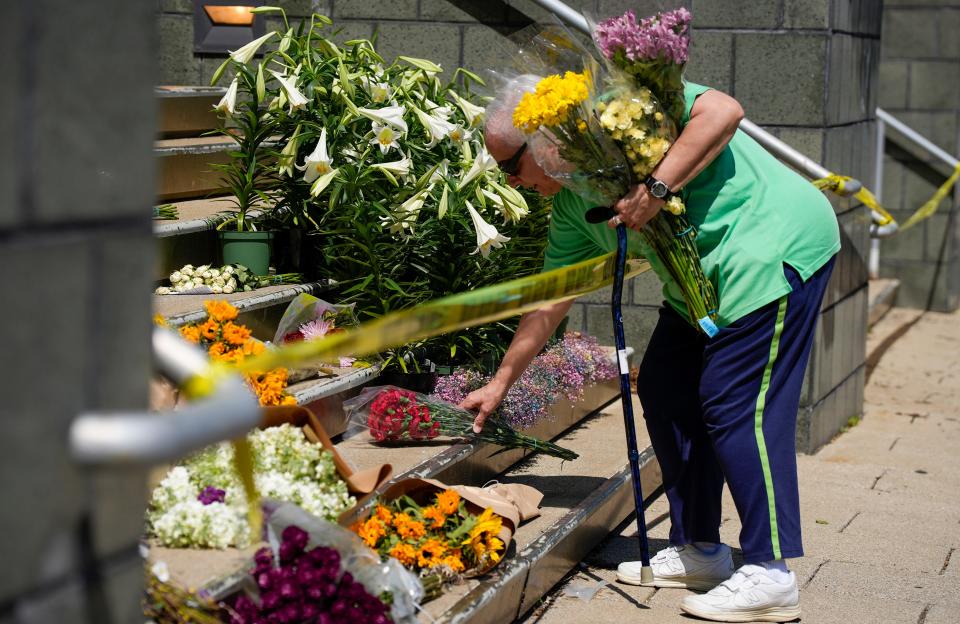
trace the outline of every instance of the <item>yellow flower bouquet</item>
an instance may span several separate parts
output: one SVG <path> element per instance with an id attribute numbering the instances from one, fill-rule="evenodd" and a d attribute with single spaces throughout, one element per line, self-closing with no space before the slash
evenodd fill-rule
<path id="1" fill-rule="evenodd" d="M 513 484 L 481 488 L 462 486 L 447 486 L 437 481 L 422 479 L 405 479 L 390 487 L 370 512 L 352 524 L 351 528 L 367 546 L 377 551 L 384 559 L 392 557 L 409 569 L 419 574 L 432 597 L 439 595 L 443 583 L 486 574 L 502 560 L 518 523 L 537 515 L 542 494 L 529 486 Z"/>
<path id="2" fill-rule="evenodd" d="M 252 331 L 244 325 L 235 323 L 238 315 L 238 309 L 225 300 L 209 300 L 203 303 L 208 316 L 206 321 L 186 324 L 180 328 L 180 334 L 189 341 L 199 345 L 206 350 L 211 360 L 232 363 L 240 362 L 248 356 L 260 355 L 266 348 L 264 343 L 252 337 Z M 246 374 L 247 382 L 256 394 L 262 406 L 279 406 L 296 405 L 296 399 L 285 391 L 288 383 L 287 370 L 282 367 L 268 371 L 256 371 Z"/>

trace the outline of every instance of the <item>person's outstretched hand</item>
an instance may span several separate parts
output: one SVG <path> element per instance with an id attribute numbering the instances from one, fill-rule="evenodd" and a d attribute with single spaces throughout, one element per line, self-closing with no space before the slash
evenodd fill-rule
<path id="1" fill-rule="evenodd" d="M 492 412 L 496 410 L 506 394 L 506 390 L 502 388 L 497 382 L 493 381 L 486 385 L 468 394 L 458 406 L 462 408 L 477 412 L 473 427 L 474 433 L 480 433 L 486 420 Z"/>

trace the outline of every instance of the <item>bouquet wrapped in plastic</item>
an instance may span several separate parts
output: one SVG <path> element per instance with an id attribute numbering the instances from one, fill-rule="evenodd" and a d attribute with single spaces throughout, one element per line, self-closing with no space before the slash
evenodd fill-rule
<path id="1" fill-rule="evenodd" d="M 475 440 L 491 443 L 507 449 L 522 448 L 540 452 L 567 460 L 577 459 L 577 454 L 556 444 L 526 435 L 513 428 L 504 420 L 494 415 L 488 418 L 480 434 L 473 433 L 475 414 L 452 404 L 418 393 L 391 386 L 368 387 L 356 397 L 344 402 L 343 407 L 354 428 L 368 431 L 375 441 L 384 443 L 397 442 L 415 442 L 429 440 L 442 436 Z"/>
<path id="2" fill-rule="evenodd" d="M 423 589 L 417 578 L 394 560 L 383 561 L 350 531 L 312 516 L 292 504 L 284 504 L 272 512 L 269 523 L 271 547 L 260 549 L 256 554 L 251 574 L 257 586 L 258 602 L 245 592 L 226 602 L 233 624 L 263 622 L 349 622 L 359 624 L 380 624 L 415 621 L 416 606 L 423 600 Z"/>
<path id="3" fill-rule="evenodd" d="M 540 80 L 525 94 L 513 111 L 513 125 L 527 134 L 532 155 L 547 174 L 585 199 L 601 206 L 611 206 L 625 195 L 630 186 L 645 179 L 663 159 L 677 137 L 679 118 L 673 116 L 676 100 L 665 106 L 654 92 L 626 74 L 613 61 L 602 69 L 584 49 L 580 70 L 548 75 Z M 685 207 L 678 196 L 642 228 L 640 233 L 657 269 L 667 274 L 680 288 L 692 323 L 711 336 L 716 332 L 717 301 L 714 287 L 704 274 L 695 242 L 697 230 L 685 217 Z M 549 36 L 539 35 L 530 44 L 553 50 L 564 37 L 563 32 L 550 31 Z M 528 54 L 526 59 L 550 59 L 552 54 Z M 678 102 L 683 113 L 682 82 Z M 570 38 L 567 48 L 573 49 L 577 46 Z M 569 55 L 564 55 L 564 66 L 569 67 Z M 546 71 L 557 70 L 547 64 Z"/>

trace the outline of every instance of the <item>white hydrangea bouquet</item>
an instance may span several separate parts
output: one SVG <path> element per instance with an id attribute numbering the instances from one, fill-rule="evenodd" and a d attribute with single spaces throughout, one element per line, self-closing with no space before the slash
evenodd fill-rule
<path id="1" fill-rule="evenodd" d="M 234 466 L 233 446 L 223 443 L 209 447 L 172 469 L 154 491 L 147 514 L 148 534 L 162 546 L 184 548 L 224 548 L 246 546 L 260 538 L 251 534 L 247 518 L 248 502 Z M 254 456 L 254 479 L 261 497 L 293 503 L 317 517 L 333 521 L 356 502 L 338 473 L 333 454 L 320 445 L 308 441 L 300 429 L 288 423 L 250 433 L 249 438 Z"/>

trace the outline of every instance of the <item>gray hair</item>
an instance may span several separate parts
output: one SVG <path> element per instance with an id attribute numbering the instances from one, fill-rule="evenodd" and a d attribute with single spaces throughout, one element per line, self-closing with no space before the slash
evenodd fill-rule
<path id="1" fill-rule="evenodd" d="M 535 91 L 536 85 L 543 78 L 534 74 L 523 74 L 504 80 L 497 90 L 495 97 L 486 107 L 484 130 L 485 136 L 496 136 L 508 146 L 517 148 L 527 140 L 527 136 L 513 125 L 512 117 L 514 109 L 526 93 Z"/>

